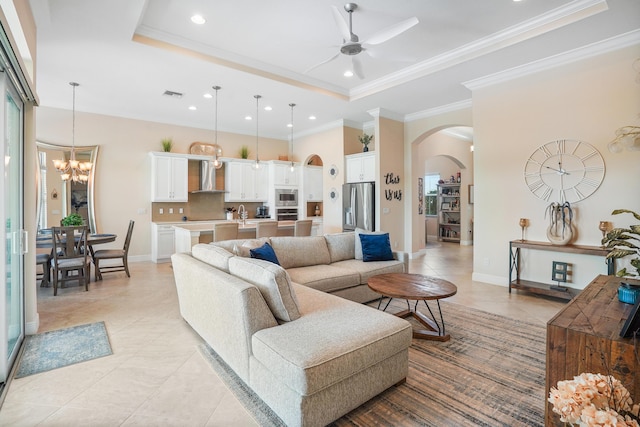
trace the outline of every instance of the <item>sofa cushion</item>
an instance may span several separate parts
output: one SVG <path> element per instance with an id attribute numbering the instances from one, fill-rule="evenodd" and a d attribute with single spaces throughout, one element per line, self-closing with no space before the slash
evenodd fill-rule
<path id="1" fill-rule="evenodd" d="M 255 239 L 239 239 L 227 240 L 216 242 L 209 243 L 212 245 L 224 248 L 225 249 L 235 255 L 239 256 L 250 257 L 250 249 L 262 246 L 264 243 L 269 241 L 268 238 L 259 238 Z"/>
<path id="2" fill-rule="evenodd" d="M 250 249 L 250 254 L 251 258 L 259 259 L 271 262 L 275 264 L 280 265 L 277 257 L 272 247 L 267 243 L 263 243 L 265 244 L 257 248 Z"/>
<path id="3" fill-rule="evenodd" d="M 316 265 L 321 264 L 329 264 L 331 260 L 326 241 L 323 236 L 308 236 L 302 237 L 281 236 L 270 238 L 270 242 L 276 254 L 281 266 L 287 270 L 291 268 Z"/>
<path id="4" fill-rule="evenodd" d="M 368 231 L 360 228 L 356 228 L 355 231 L 355 241 L 354 258 L 360 260 L 364 259 L 363 258 L 362 248 L 361 241 L 359 235 L 362 234 L 375 234 L 379 235 L 381 234 L 385 234 L 385 232 L 380 231 L 376 232 Z"/>
<path id="5" fill-rule="evenodd" d="M 192 247 L 192 256 L 197 259 L 226 272 L 229 273 L 229 259 L 235 255 L 223 248 L 209 244 L 197 244 Z"/>
<path id="6" fill-rule="evenodd" d="M 324 235 L 330 255 L 331 263 L 349 259 L 354 259 L 355 255 L 355 236 L 354 232 L 346 232 L 342 233 L 337 233 Z"/>
<path id="7" fill-rule="evenodd" d="M 390 273 L 405 273 L 405 266 L 404 262 L 396 260 L 390 261 L 380 261 L 364 262 L 361 260 L 345 260 L 332 264 L 332 267 L 335 267 L 359 273 L 359 284 L 366 284 L 369 278 L 376 275 Z"/>
<path id="8" fill-rule="evenodd" d="M 277 378 L 301 395 L 308 396 L 322 390 L 397 354 L 404 351 L 410 346 L 412 338 L 412 329 L 410 323 L 397 317 L 370 307 L 294 284 L 295 291 L 299 295 L 301 318 L 296 321 L 258 331 L 252 337 L 253 356 Z"/>
<path id="9" fill-rule="evenodd" d="M 229 259 L 229 270 L 231 274 L 255 285 L 260 291 L 273 314 L 278 319 L 285 322 L 295 320 L 300 317 L 296 296 L 291 286 L 290 279 L 288 273 L 280 266 L 270 262 L 262 260 L 235 256 Z"/>
<path id="10" fill-rule="evenodd" d="M 386 261 L 394 259 L 390 244 L 389 236 L 388 232 L 383 234 L 360 234 L 359 236 L 361 243 L 364 262 L 377 261 Z"/>
<path id="11" fill-rule="evenodd" d="M 320 265 L 292 268 L 287 270 L 292 281 L 324 292 L 329 292 L 354 286 L 360 284 L 360 275 L 355 271 L 338 267 L 332 265 Z M 357 262 L 362 264 L 362 260 Z"/>

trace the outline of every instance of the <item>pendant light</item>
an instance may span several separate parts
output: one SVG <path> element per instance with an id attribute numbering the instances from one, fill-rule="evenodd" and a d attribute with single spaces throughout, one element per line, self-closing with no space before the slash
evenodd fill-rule
<path id="1" fill-rule="evenodd" d="M 291 141 L 291 159 L 290 170 L 292 173 L 295 169 L 294 161 L 293 160 L 294 142 L 293 133 L 294 129 L 293 110 L 296 105 L 295 103 L 290 103 L 289 105 L 291 108 L 291 135 L 290 139 Z"/>
<path id="2" fill-rule="evenodd" d="M 259 108 L 259 101 L 261 97 L 261 95 L 253 95 L 256 100 L 256 158 L 254 166 L 255 170 L 260 168 L 259 153 L 259 124 L 258 120 Z"/>
<path id="3" fill-rule="evenodd" d="M 81 162 L 75 159 L 75 91 L 79 84 L 75 82 L 70 82 L 69 85 L 71 85 L 73 89 L 72 112 L 72 145 L 69 161 L 59 159 L 53 160 L 54 167 L 60 172 L 62 181 L 70 181 L 87 184 L 92 165 L 92 162 Z"/>
<path id="4" fill-rule="evenodd" d="M 219 86 L 213 86 L 215 93 L 215 106 L 214 127 L 215 131 L 214 152 L 214 159 L 213 164 L 216 170 L 222 168 L 223 162 L 218 158 L 222 156 L 222 150 L 218 143 L 218 91 L 222 88 Z"/>

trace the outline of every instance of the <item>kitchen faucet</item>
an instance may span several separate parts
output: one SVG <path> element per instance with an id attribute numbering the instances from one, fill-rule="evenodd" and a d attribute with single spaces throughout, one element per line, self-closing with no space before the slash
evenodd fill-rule
<path id="1" fill-rule="evenodd" d="M 238 208 L 238 214 L 239 218 L 242 222 L 243 225 L 245 225 L 245 222 L 247 218 L 247 213 L 245 208 L 244 205 L 240 204 Z"/>

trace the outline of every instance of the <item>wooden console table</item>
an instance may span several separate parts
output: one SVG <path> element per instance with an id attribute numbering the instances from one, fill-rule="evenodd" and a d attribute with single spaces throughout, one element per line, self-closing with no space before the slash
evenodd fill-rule
<path id="1" fill-rule="evenodd" d="M 509 293 L 511 293 L 512 288 L 526 290 L 533 293 L 542 294 L 568 300 L 571 300 L 576 294 L 580 293 L 580 289 L 570 288 L 566 290 L 553 289 L 550 285 L 538 282 L 520 279 L 520 253 L 521 249 L 528 249 L 568 253 L 592 255 L 606 257 L 610 250 L 597 246 L 575 245 L 554 245 L 548 242 L 541 242 L 525 240 L 514 240 L 509 242 L 510 256 L 509 285 Z M 612 258 L 607 260 L 607 274 L 611 275 L 615 274 L 615 260 Z M 515 280 L 513 277 L 515 273 Z"/>
<path id="2" fill-rule="evenodd" d="M 582 373 L 599 373 L 605 375 L 612 375 L 623 383 L 629 392 L 634 403 L 640 402 L 640 365 L 637 345 L 632 338 L 621 338 L 619 334 L 634 305 L 622 303 L 618 299 L 617 289 L 621 281 L 640 284 L 640 281 L 612 276 L 599 275 L 575 298 L 547 323 L 546 376 L 545 401 L 549 394 L 550 387 L 556 387 L 558 381 L 569 380 Z M 551 403 L 547 402 L 545 413 L 545 426 L 563 426 L 557 414 L 553 413 Z"/>

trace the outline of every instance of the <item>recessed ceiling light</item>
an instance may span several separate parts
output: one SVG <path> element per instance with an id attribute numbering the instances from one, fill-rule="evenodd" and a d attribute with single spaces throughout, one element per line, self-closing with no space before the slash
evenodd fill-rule
<path id="1" fill-rule="evenodd" d="M 309 120 L 316 120 L 316 116 L 312 115 L 310 117 L 309 115 Z"/>
<path id="2" fill-rule="evenodd" d="M 204 17 L 202 15 L 196 14 L 191 17 L 191 21 L 195 24 L 200 25 L 202 25 L 207 22 L 206 21 Z"/>
<path id="3" fill-rule="evenodd" d="M 346 70 L 348 71 L 345 71 L 343 75 L 346 77 L 352 77 L 354 75 L 352 71 L 350 70 Z"/>
<path id="4" fill-rule="evenodd" d="M 294 125 L 290 123 L 288 124 L 287 125 L 288 128 L 292 128 L 293 126 Z"/>
<path id="5" fill-rule="evenodd" d="M 264 109 L 266 111 L 272 111 L 272 107 L 270 106 L 265 106 Z"/>
<path id="6" fill-rule="evenodd" d="M 252 120 L 252 117 L 250 116 L 245 116 L 245 120 Z"/>
<path id="7" fill-rule="evenodd" d="M 209 99 L 213 97 L 210 93 L 204 93 L 203 97 Z"/>
<path id="8" fill-rule="evenodd" d="M 192 105 L 193 106 L 189 106 L 188 109 L 193 111 L 197 110 L 197 107 Z"/>

